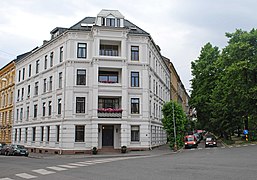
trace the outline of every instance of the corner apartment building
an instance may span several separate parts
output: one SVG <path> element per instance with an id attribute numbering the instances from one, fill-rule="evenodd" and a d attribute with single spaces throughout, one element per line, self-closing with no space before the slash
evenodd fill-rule
<path id="1" fill-rule="evenodd" d="M 11 61 L 11 62 L 4 66 L 0 71 L 0 142 L 11 143 L 12 139 L 11 134 L 12 136 L 13 108 L 13 98 L 14 94 L 15 78 L 15 61 Z"/>
<path id="2" fill-rule="evenodd" d="M 161 121 L 162 115 L 161 109 L 164 103 L 170 100 L 170 72 L 163 60 L 159 48 L 148 33 L 124 18 L 118 10 L 103 10 L 95 17 L 87 17 L 69 28 L 56 28 L 51 31 L 51 39 L 32 51 L 24 58 L 16 62 L 16 69 L 17 73 L 16 80 L 15 106 L 13 136 L 13 142 L 25 145 L 34 152 L 68 154 L 89 152 L 94 146 L 100 149 L 110 148 L 119 149 L 125 145 L 129 149 L 147 149 L 166 143 L 166 135 Z"/>

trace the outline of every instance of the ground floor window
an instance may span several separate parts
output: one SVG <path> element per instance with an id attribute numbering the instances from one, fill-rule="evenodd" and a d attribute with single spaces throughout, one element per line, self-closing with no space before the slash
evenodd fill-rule
<path id="1" fill-rule="evenodd" d="M 139 142 L 140 139 L 139 134 L 139 126 L 131 126 L 131 141 L 134 142 Z"/>
<path id="2" fill-rule="evenodd" d="M 76 125 L 75 128 L 75 142 L 84 142 L 85 140 L 85 126 L 83 125 Z"/>

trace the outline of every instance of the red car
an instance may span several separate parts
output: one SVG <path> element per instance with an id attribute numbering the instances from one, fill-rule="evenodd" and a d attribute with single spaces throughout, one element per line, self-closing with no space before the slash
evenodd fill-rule
<path id="1" fill-rule="evenodd" d="M 197 148 L 198 145 L 196 137 L 193 135 L 187 135 L 189 136 L 185 136 L 184 139 L 185 148 L 193 148 L 191 147 Z"/>

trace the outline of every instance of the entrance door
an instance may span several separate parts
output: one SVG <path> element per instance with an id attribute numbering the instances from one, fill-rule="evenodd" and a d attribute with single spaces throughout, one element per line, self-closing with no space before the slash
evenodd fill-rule
<path id="1" fill-rule="evenodd" d="M 113 138 L 114 130 L 114 126 L 110 126 L 104 125 L 102 127 L 102 146 L 113 146 L 113 142 L 114 136 Z"/>

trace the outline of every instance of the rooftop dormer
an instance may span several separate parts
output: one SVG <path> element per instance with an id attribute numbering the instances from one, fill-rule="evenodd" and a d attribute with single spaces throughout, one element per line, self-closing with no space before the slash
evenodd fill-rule
<path id="1" fill-rule="evenodd" d="M 124 16 L 117 10 L 101 10 L 101 11 L 97 16 L 96 21 L 96 25 L 101 26 L 118 27 L 124 27 Z"/>

